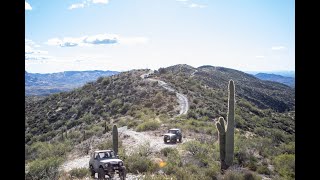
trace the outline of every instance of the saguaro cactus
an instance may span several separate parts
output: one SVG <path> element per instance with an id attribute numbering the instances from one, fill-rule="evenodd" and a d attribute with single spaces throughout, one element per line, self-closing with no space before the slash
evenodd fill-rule
<path id="1" fill-rule="evenodd" d="M 226 129 L 225 125 L 226 123 L 223 117 L 219 117 L 218 122 L 216 124 L 218 130 L 219 140 L 220 157 L 221 167 L 221 169 L 227 169 L 227 167 L 225 161 L 226 145 Z"/>
<path id="2" fill-rule="evenodd" d="M 216 124 L 218 130 L 219 136 L 220 156 L 221 165 L 221 169 L 225 170 L 226 169 L 230 166 L 231 166 L 233 162 L 234 152 L 234 123 L 235 119 L 234 117 L 235 107 L 234 102 L 235 104 L 235 89 L 234 82 L 230 79 L 228 90 L 229 88 L 228 95 L 228 108 L 227 121 L 227 125 L 225 125 L 226 123 L 223 117 L 220 117 L 217 123 Z"/>
<path id="3" fill-rule="evenodd" d="M 118 130 L 116 125 L 113 125 L 112 135 L 113 139 L 112 138 L 113 142 L 113 149 L 116 155 L 117 153 L 118 155 Z"/>
<path id="4" fill-rule="evenodd" d="M 229 88 L 228 105 L 227 124 L 226 143 L 226 154 L 225 159 L 227 166 L 231 166 L 233 162 L 234 152 L 234 133 L 235 109 L 235 88 L 234 83 L 231 79 L 229 82 Z"/>
<path id="5" fill-rule="evenodd" d="M 68 138 L 67 135 L 67 127 L 65 127 L 65 138 L 67 139 Z"/>
<path id="6" fill-rule="evenodd" d="M 83 130 L 83 140 L 84 142 L 86 138 L 85 134 L 85 130 Z"/>

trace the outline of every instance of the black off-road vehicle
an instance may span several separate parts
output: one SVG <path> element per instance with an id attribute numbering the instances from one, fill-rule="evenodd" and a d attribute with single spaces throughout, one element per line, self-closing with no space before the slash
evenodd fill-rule
<path id="1" fill-rule="evenodd" d="M 123 161 L 119 159 L 119 157 L 115 154 L 113 150 L 98 150 L 100 151 L 95 151 L 92 155 L 89 162 L 89 167 L 91 172 L 91 176 L 95 177 L 95 173 L 98 173 L 98 178 L 101 179 L 105 179 L 105 176 L 108 175 L 110 179 L 113 178 L 116 173 L 118 173 L 121 180 L 125 180 L 126 178 L 126 168 L 124 165 Z"/>
<path id="2" fill-rule="evenodd" d="M 178 140 L 181 144 L 182 140 L 182 134 L 180 129 L 173 128 L 175 129 L 169 129 L 167 133 L 165 134 L 164 135 L 164 143 L 168 143 L 168 141 L 172 143 L 177 143 Z"/>

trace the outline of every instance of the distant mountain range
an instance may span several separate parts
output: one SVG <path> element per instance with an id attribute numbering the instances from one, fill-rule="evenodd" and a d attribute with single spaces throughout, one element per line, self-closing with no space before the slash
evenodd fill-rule
<path id="1" fill-rule="evenodd" d="M 275 74 L 261 73 L 257 73 L 259 74 L 255 74 L 254 76 L 262 80 L 265 80 L 277 82 L 288 85 L 289 86 L 294 88 L 295 86 L 295 78 L 293 77 L 286 77 L 281 75 Z"/>
<path id="2" fill-rule="evenodd" d="M 97 70 L 93 71 L 68 71 L 56 73 L 38 74 L 40 73 L 29 73 L 25 71 L 25 96 L 36 95 L 48 95 L 54 93 L 66 91 L 79 87 L 83 85 L 88 82 L 97 80 L 100 76 L 109 76 L 114 75 L 120 73 L 116 71 L 104 71 Z"/>
<path id="3" fill-rule="evenodd" d="M 295 78 L 295 71 L 243 71 L 246 73 L 250 74 L 255 75 L 259 73 L 272 74 L 279 75 L 287 77 L 291 77 Z"/>

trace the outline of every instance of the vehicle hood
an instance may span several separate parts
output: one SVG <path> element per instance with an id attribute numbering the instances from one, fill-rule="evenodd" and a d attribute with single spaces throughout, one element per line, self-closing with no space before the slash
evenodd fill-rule
<path id="1" fill-rule="evenodd" d="M 100 160 L 100 162 L 105 163 L 118 164 L 120 162 L 122 162 L 122 160 L 118 159 L 106 159 L 104 160 Z"/>
<path id="2" fill-rule="evenodd" d="M 169 137 L 174 136 L 176 135 L 171 133 L 167 133 L 163 135 L 166 136 L 171 136 Z"/>

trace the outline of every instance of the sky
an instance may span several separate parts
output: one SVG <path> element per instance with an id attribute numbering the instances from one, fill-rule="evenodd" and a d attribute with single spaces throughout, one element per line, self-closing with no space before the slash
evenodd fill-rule
<path id="1" fill-rule="evenodd" d="M 245 71 L 282 71 L 295 69 L 295 7 L 294 0 L 158 0 L 58 0 L 50 1 L 29 0 L 25 2 L 25 68 L 28 73 L 49 73 L 66 71 L 105 70 L 124 71 L 143 68 L 156 69 L 177 64 L 186 64 L 196 67 L 204 65 L 220 66 Z"/>

